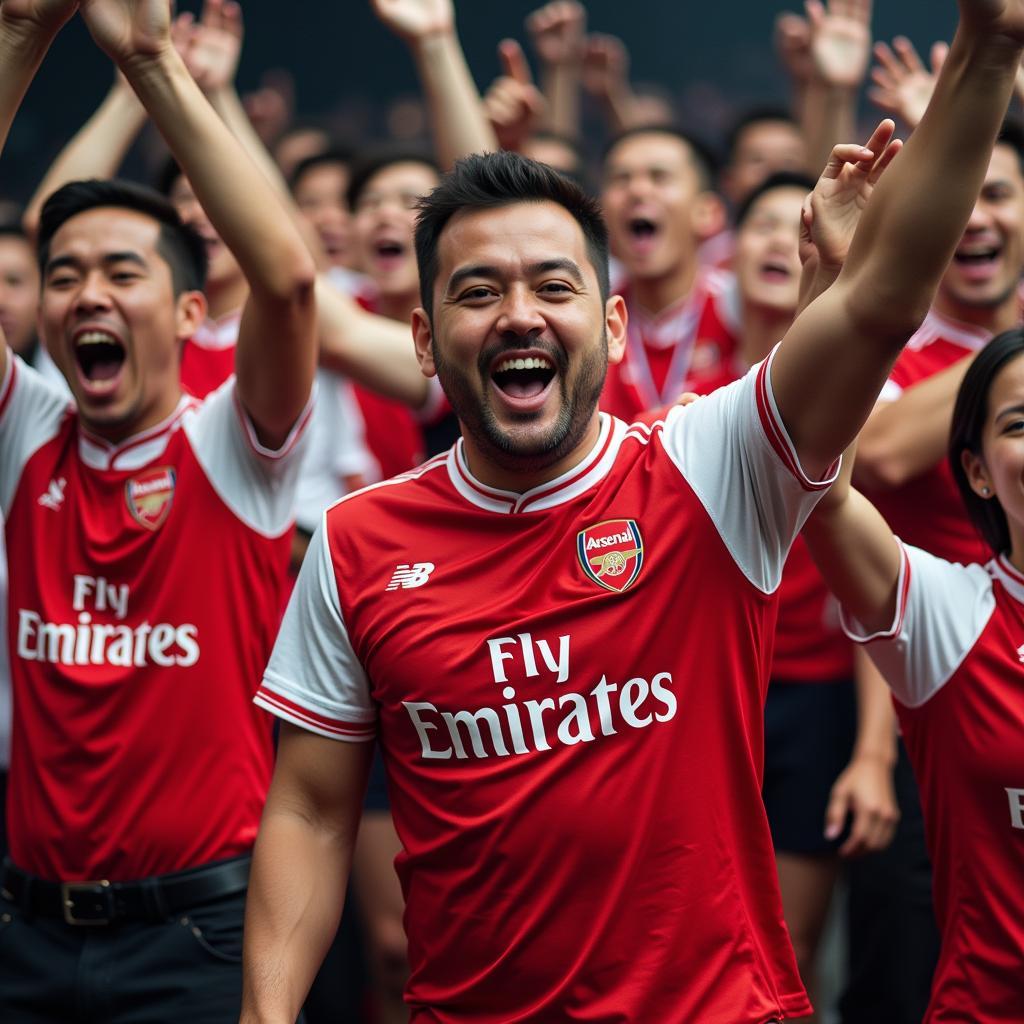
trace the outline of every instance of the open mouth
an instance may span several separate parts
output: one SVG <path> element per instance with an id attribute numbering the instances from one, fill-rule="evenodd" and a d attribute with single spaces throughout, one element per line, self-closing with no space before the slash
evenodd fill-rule
<path id="1" fill-rule="evenodd" d="M 121 342 L 110 333 L 99 330 L 89 330 L 78 335 L 74 342 L 74 354 L 81 381 L 92 391 L 110 391 L 116 384 L 126 359 L 126 351 Z"/>
<path id="2" fill-rule="evenodd" d="M 786 264 L 780 261 L 767 261 L 761 265 L 760 272 L 762 278 L 767 281 L 777 283 L 781 283 L 788 282 L 793 277 L 790 267 Z"/>
<path id="3" fill-rule="evenodd" d="M 638 217 L 630 219 L 628 223 L 628 229 L 632 238 L 641 241 L 651 239 L 655 236 L 658 231 L 658 225 L 653 221 L 647 218 Z"/>
<path id="4" fill-rule="evenodd" d="M 508 398 L 518 401 L 522 401 L 537 398 L 543 394 L 556 376 L 556 370 L 553 363 L 548 357 L 541 355 L 533 355 L 526 357 L 511 357 L 500 359 L 492 370 L 491 378 L 498 390 Z"/>
<path id="5" fill-rule="evenodd" d="M 402 264 L 407 255 L 408 247 L 400 241 L 393 239 L 380 239 L 374 245 L 373 250 L 376 263 L 384 269 L 392 269 Z"/>
<path id="6" fill-rule="evenodd" d="M 954 256 L 954 261 L 961 266 L 981 266 L 994 263 L 1001 254 L 1001 247 L 986 247 L 984 248 L 958 250 Z"/>

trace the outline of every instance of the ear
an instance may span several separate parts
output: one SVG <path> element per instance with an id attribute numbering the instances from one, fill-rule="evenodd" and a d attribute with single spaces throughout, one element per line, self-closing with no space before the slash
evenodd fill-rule
<path id="1" fill-rule="evenodd" d="M 199 291 L 184 291 L 176 298 L 175 321 L 176 336 L 180 342 L 193 336 L 205 320 L 208 307 L 205 295 Z"/>
<path id="2" fill-rule="evenodd" d="M 995 490 L 983 459 L 980 455 L 974 453 L 965 448 L 961 454 L 961 464 L 971 488 L 975 494 L 984 500 L 989 500 L 995 498 Z"/>
<path id="3" fill-rule="evenodd" d="M 708 190 L 699 194 L 693 203 L 691 215 L 691 225 L 694 235 L 702 241 L 706 240 L 718 234 L 724 229 L 726 222 L 726 212 L 723 200 L 715 193 Z"/>
<path id="4" fill-rule="evenodd" d="M 610 296 L 606 303 L 606 314 L 605 323 L 608 347 L 608 361 L 611 366 L 620 363 L 624 357 L 626 343 L 628 323 L 628 314 L 624 299 L 620 295 Z"/>
<path id="5" fill-rule="evenodd" d="M 414 343 L 416 354 L 422 373 L 427 377 L 432 377 L 436 375 L 436 368 L 434 362 L 432 345 L 433 339 L 433 330 L 428 316 L 424 308 L 418 307 L 412 313 L 412 327 Z"/>

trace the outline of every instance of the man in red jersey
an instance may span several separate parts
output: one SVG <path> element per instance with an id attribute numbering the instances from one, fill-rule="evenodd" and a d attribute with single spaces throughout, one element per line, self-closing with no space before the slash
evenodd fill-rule
<path id="1" fill-rule="evenodd" d="M 810 1012 L 781 917 L 775 868 L 760 792 L 763 704 L 779 580 L 788 548 L 871 408 L 903 344 L 917 328 L 966 222 L 1009 96 L 1024 34 L 1024 9 L 963 0 L 963 27 L 928 116 L 873 193 L 839 279 L 797 319 L 779 348 L 742 380 L 653 424 L 630 427 L 596 409 L 607 364 L 621 358 L 626 340 L 624 301 L 608 294 L 606 231 L 595 206 L 565 178 L 511 153 L 468 158 L 424 202 L 416 238 L 422 297 L 412 327 L 423 371 L 438 375 L 462 426 L 462 439 L 446 456 L 334 505 L 314 539 L 257 700 L 284 720 L 278 764 L 260 833 L 247 917 L 245 1022 L 292 1021 L 336 922 L 373 738 L 381 737 L 399 836 L 411 969 L 406 995 L 415 1022 L 590 1020 L 757 1024 Z M 872 167 L 879 155 L 860 149 L 857 159 Z"/>
<path id="2" fill-rule="evenodd" d="M 0 357 L 0 492 L 10 564 L 9 622 L 15 713 L 8 811 L 12 862 L 4 865 L 0 903 L 0 1016 L 6 1021 L 136 1021 L 145 1018 L 225 1022 L 236 1018 L 240 1001 L 240 930 L 248 861 L 272 766 L 271 730 L 251 709 L 252 683 L 272 643 L 287 567 L 292 506 L 315 363 L 314 266 L 300 235 L 274 193 L 203 98 L 171 43 L 167 3 L 90 0 L 80 10 L 93 36 L 128 79 L 184 168 L 211 219 L 245 271 L 250 290 L 237 344 L 237 375 L 202 403 L 183 393 L 179 376 L 181 347 L 205 314 L 202 243 L 157 193 L 115 182 L 79 182 L 59 190 L 43 208 L 39 232 L 42 336 L 75 396 L 71 405 L 4 347 Z M 69 0 L 6 0 L 0 7 L 0 137 L 5 137 L 18 105 L 54 35 L 79 5 Z"/>
<path id="3" fill-rule="evenodd" d="M 709 373 L 730 356 L 735 345 L 735 313 L 731 307 L 726 275 L 717 270 L 700 268 L 699 246 L 724 228 L 724 206 L 712 189 L 714 169 L 703 148 L 694 140 L 670 128 L 640 128 L 628 130 L 611 143 L 605 158 L 602 204 L 608 227 L 612 253 L 621 261 L 626 277 L 619 288 L 629 311 L 627 346 L 622 363 L 610 367 L 600 407 L 629 422 L 644 412 L 673 402 L 680 394 L 699 345 L 700 371 Z"/>

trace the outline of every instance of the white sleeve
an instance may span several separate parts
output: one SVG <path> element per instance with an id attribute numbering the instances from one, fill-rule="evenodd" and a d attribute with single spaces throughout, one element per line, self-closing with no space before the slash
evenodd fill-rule
<path id="1" fill-rule="evenodd" d="M 869 635 L 859 623 L 843 615 L 843 628 L 850 638 L 862 644 L 901 704 L 912 708 L 921 706 L 944 686 L 976 643 L 995 609 L 995 599 L 990 576 L 983 566 L 949 563 L 917 548 L 903 545 L 895 615 L 889 629 Z"/>
<path id="2" fill-rule="evenodd" d="M 64 418 L 73 408 L 67 396 L 47 383 L 41 375 L 8 349 L 6 373 L 0 386 L 0 512 L 7 515 L 24 466 L 35 451 L 56 435 Z"/>
<path id="3" fill-rule="evenodd" d="M 779 415 L 771 388 L 771 365 L 774 353 L 743 378 L 685 407 L 675 407 L 667 414 L 663 439 L 668 454 L 703 505 L 739 568 L 751 583 L 765 593 L 773 593 L 779 585 L 789 549 L 817 501 L 835 480 L 839 466 L 838 461 L 820 481 L 807 476 Z"/>
<path id="4" fill-rule="evenodd" d="M 269 537 L 277 537 L 290 528 L 294 519 L 294 505 L 301 464 L 307 445 L 308 432 L 306 428 L 313 406 L 313 395 L 283 445 L 275 451 L 261 446 L 253 424 L 240 404 L 233 375 L 196 409 L 185 414 L 184 428 L 195 454 L 213 487 L 235 515 L 255 531 Z"/>
<path id="5" fill-rule="evenodd" d="M 369 741 L 375 737 L 377 714 L 365 673 L 351 645 L 341 611 L 334 568 L 330 554 L 325 517 L 309 545 L 261 686 L 254 700 L 257 705 L 298 726 L 330 738 L 355 742 Z"/>

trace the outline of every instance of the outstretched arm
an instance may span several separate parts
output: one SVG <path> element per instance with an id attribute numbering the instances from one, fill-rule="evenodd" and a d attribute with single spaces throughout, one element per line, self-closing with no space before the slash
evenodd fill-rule
<path id="1" fill-rule="evenodd" d="M 498 147 L 494 133 L 485 115 L 478 91 L 469 70 L 455 30 L 452 0 L 372 0 L 373 7 L 380 20 L 407 43 L 413 55 L 425 94 L 435 140 L 436 155 L 443 168 L 450 168 L 459 159 L 473 153 L 495 151 Z"/>
<path id="2" fill-rule="evenodd" d="M 629 78 L 629 53 L 621 39 L 607 34 L 593 33 L 585 39 L 582 69 L 582 83 L 584 90 L 594 98 L 602 109 L 612 134 L 619 134 L 634 124 L 634 97 Z"/>
<path id="3" fill-rule="evenodd" d="M 303 239 L 277 195 L 205 99 L 171 42 L 169 10 L 165 0 L 85 0 L 80 9 L 94 38 L 122 70 L 189 179 L 206 214 L 237 259 L 251 288 L 243 314 L 236 354 L 237 392 L 264 446 L 276 448 L 283 444 L 308 402 L 316 361 L 314 289 L 315 267 Z"/>
<path id="4" fill-rule="evenodd" d="M 961 0 L 961 24 L 924 119 L 876 189 L 861 219 L 846 263 L 835 284 L 799 316 L 786 337 L 773 364 L 772 383 L 778 409 L 807 472 L 822 474 L 856 435 L 866 419 L 902 347 L 922 321 L 973 209 L 1009 99 L 1024 40 L 1024 0 Z"/>
<path id="5" fill-rule="evenodd" d="M 586 24 L 586 9 L 576 0 L 554 0 L 530 14 L 525 23 L 535 51 L 541 63 L 541 84 L 548 108 L 547 129 L 561 136 L 576 140 L 580 133 L 580 100 L 582 65 Z"/>
<path id="6" fill-rule="evenodd" d="M 73 14 L 77 5 L 76 0 L 1 0 L 0 5 L 0 153 L 5 146 L 10 129 L 24 96 L 53 39 L 62 26 Z M 6 375 L 8 357 L 6 340 L 0 327 L 0 380 Z"/>

